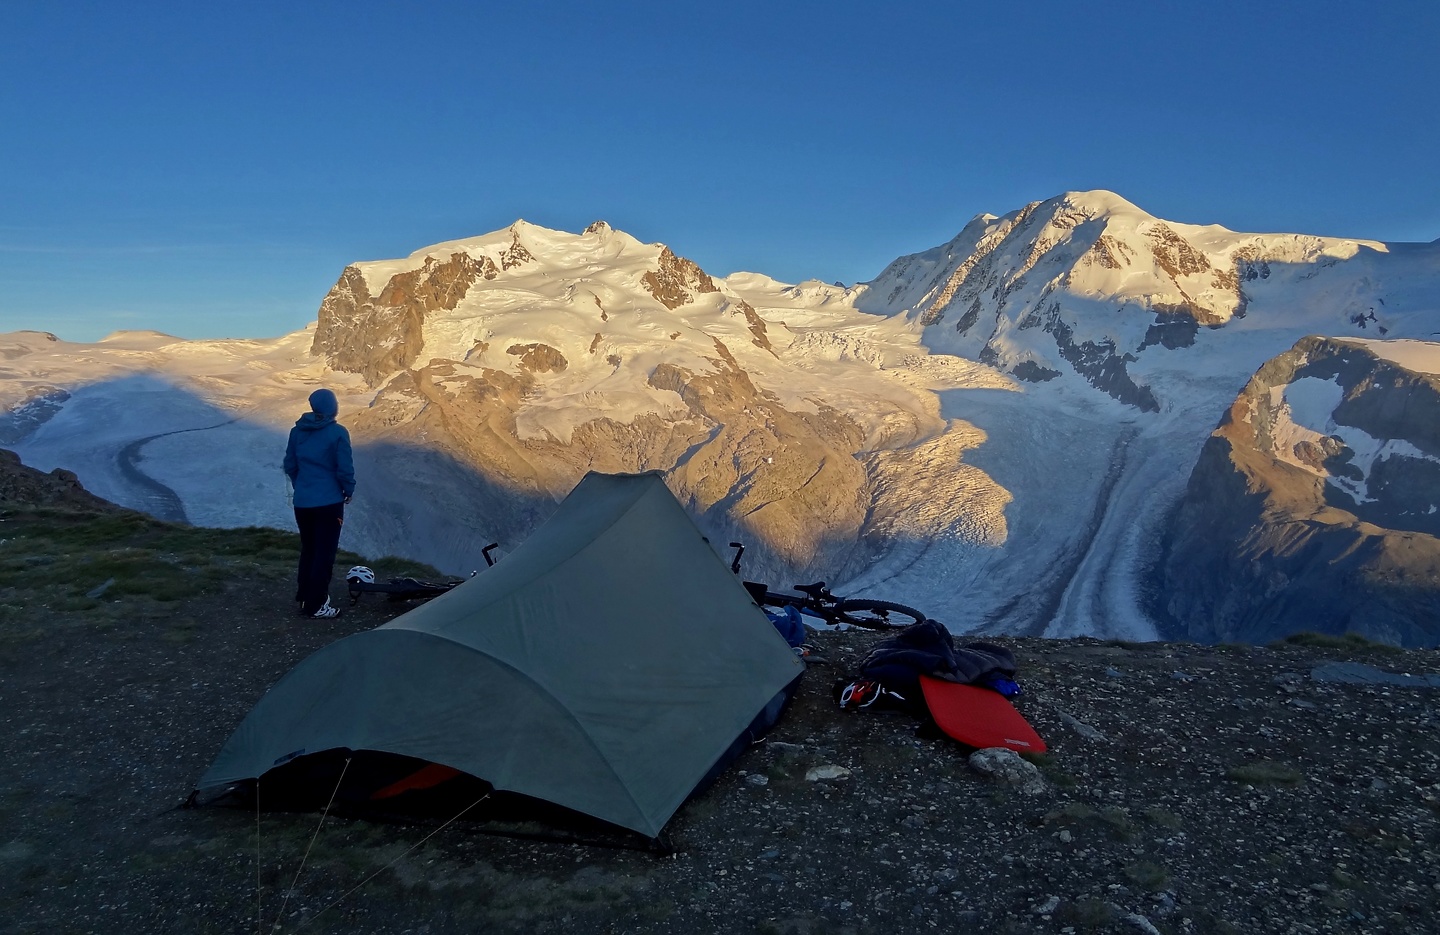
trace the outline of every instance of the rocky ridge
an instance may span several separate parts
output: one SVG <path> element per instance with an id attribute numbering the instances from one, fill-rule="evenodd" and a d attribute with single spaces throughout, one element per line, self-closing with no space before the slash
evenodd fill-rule
<path id="1" fill-rule="evenodd" d="M 1143 411 L 1158 411 L 1164 402 L 1139 374 L 1144 362 L 1204 341 L 1203 332 L 1226 328 L 1246 318 L 1257 295 L 1269 298 L 1278 279 L 1311 279 L 1319 272 L 1368 253 L 1385 253 L 1384 244 L 1297 235 L 1240 234 L 1215 226 L 1206 227 L 1161 221 L 1111 192 L 1071 192 L 1002 216 L 978 215 L 950 243 L 896 260 L 869 285 L 860 307 L 905 315 L 923 330 L 927 347 L 990 363 L 1026 381 L 1043 382 L 1073 371 L 1097 389 Z M 1376 283 L 1368 282 L 1332 307 L 1304 312 L 1318 332 L 1389 334 L 1397 317 L 1377 299 Z"/>
<path id="2" fill-rule="evenodd" d="M 782 583 L 823 577 L 852 595 L 896 599 L 922 593 L 954 630 L 1154 639 L 1158 622 L 1139 595 L 1206 438 L 1257 367 L 1310 333 L 1408 340 L 1440 329 L 1440 252 L 1434 244 L 1383 244 L 1296 235 L 1250 234 L 1157 219 L 1108 192 L 1070 193 L 1001 217 L 981 215 L 948 245 L 898 260 L 871 284 L 782 283 L 753 272 L 715 278 L 660 243 L 644 243 L 599 221 L 577 235 L 519 222 L 491 234 L 433 245 L 404 258 L 352 264 L 340 277 L 312 327 L 271 341 L 190 342 L 152 333 L 121 333 L 89 346 L 17 334 L 1 339 L 0 431 L 29 464 L 73 467 L 95 490 L 142 509 L 162 491 L 177 515 L 205 525 L 290 525 L 277 457 L 290 422 L 316 384 L 339 391 L 366 482 L 346 521 L 349 541 L 368 552 L 416 554 L 452 573 L 469 572 L 485 542 L 518 542 L 586 470 L 660 470 L 716 544 L 745 540 L 748 576 Z M 1396 528 L 1427 519 L 1402 504 L 1427 469 L 1389 457 L 1364 484 L 1392 490 Z M 1338 451 L 1323 431 L 1294 450 L 1295 465 L 1324 464 Z M 1353 511 L 1367 522 L 1392 523 L 1369 493 Z M 1355 466 L 1326 469 L 1342 490 Z"/>
<path id="3" fill-rule="evenodd" d="M 1351 632 L 1398 645 L 1429 646 L 1440 642 L 1440 375 L 1440 345 L 1409 341 L 1394 345 L 1311 337 L 1266 364 L 1252 378 L 1205 445 L 1169 529 L 1157 573 L 1161 609 L 1187 639 L 1264 642 L 1302 629 L 1338 634 Z M 1433 362 L 1427 373 L 1392 358 Z"/>

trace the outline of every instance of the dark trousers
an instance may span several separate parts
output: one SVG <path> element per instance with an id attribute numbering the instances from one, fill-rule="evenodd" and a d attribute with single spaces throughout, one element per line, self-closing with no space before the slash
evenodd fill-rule
<path id="1" fill-rule="evenodd" d="M 329 596 L 329 587 L 344 518 L 344 504 L 342 502 L 318 507 L 295 507 L 294 511 L 301 538 L 301 549 L 298 567 L 296 599 L 302 603 L 302 613 L 312 614 L 326 603 Z"/>

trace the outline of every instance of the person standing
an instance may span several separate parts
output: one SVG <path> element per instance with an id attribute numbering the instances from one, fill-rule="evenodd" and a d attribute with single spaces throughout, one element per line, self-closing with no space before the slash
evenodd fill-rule
<path id="1" fill-rule="evenodd" d="M 347 429 L 336 421 L 339 401 L 331 390 L 322 387 L 309 396 L 311 411 L 302 415 L 290 432 L 283 467 L 292 484 L 294 513 L 301 537 L 301 549 L 297 573 L 296 599 L 301 605 L 300 615 L 315 618 L 334 618 L 341 612 L 329 602 L 329 587 L 344 517 L 344 506 L 350 502 L 356 487 L 350 438 Z"/>

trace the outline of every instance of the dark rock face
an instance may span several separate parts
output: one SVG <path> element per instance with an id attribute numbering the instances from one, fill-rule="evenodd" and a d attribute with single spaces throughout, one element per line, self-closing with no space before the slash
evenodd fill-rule
<path id="1" fill-rule="evenodd" d="M 1167 534 L 1155 575 L 1158 611 L 1172 621 L 1178 636 L 1205 641 L 1265 642 L 1297 632 L 1358 633 L 1372 639 L 1412 647 L 1440 644 L 1440 461 L 1440 401 L 1440 377 L 1416 373 L 1380 358 L 1363 345 L 1312 336 L 1266 364 L 1257 372 L 1205 445 Z M 1342 394 L 1332 414 L 1337 433 L 1287 444 L 1284 389 L 1308 377 L 1335 383 Z M 1357 432 L 1378 443 L 1393 442 L 1391 454 L 1361 459 L 1341 435 Z"/>
<path id="2" fill-rule="evenodd" d="M 428 256 L 421 268 L 394 275 L 376 298 L 370 295 L 363 275 L 357 267 L 348 266 L 322 302 L 311 353 L 325 356 L 333 369 L 361 374 L 372 387 L 391 374 L 408 368 L 420 357 L 424 320 L 430 311 L 455 308 L 475 281 L 482 279 L 493 280 L 499 272 L 490 257 L 456 253 L 443 263 Z M 509 253 L 525 251 L 516 241 Z"/>
<path id="3" fill-rule="evenodd" d="M 523 372 L 534 373 L 564 372 L 569 363 L 560 351 L 543 343 L 520 344 L 508 347 L 505 353 L 519 357 L 518 365 Z"/>
<path id="4" fill-rule="evenodd" d="M 658 270 L 646 272 L 641 278 L 646 289 L 667 308 L 673 310 L 693 301 L 693 293 L 708 293 L 717 292 L 718 288 L 711 277 L 702 270 L 692 261 L 676 255 L 667 247 L 660 253 Z"/>
<path id="5" fill-rule="evenodd" d="M 76 507 L 95 510 L 120 510 L 123 509 L 86 491 L 73 472 L 57 468 L 48 474 L 24 465 L 16 453 L 0 448 L 0 501 L 27 505 Z"/>
<path id="6" fill-rule="evenodd" d="M 1149 387 L 1136 383 L 1127 371 L 1127 364 L 1137 359 L 1133 354 L 1118 352 L 1113 342 L 1099 343 L 1087 341 L 1078 344 L 1073 341 L 1073 330 L 1058 316 L 1048 323 L 1045 330 L 1054 335 L 1058 352 L 1077 372 L 1098 389 L 1123 402 L 1149 412 L 1159 412 L 1159 403 Z"/>
<path id="7" fill-rule="evenodd" d="M 1151 346 L 1160 345 L 1172 350 L 1193 346 L 1199 330 L 1199 322 L 1197 317 L 1187 309 L 1183 310 L 1157 310 L 1155 323 L 1150 325 L 1138 350 L 1143 350 Z"/>

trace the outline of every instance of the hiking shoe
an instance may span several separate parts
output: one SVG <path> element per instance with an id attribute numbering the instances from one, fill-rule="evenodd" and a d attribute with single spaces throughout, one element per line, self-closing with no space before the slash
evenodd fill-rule
<path id="1" fill-rule="evenodd" d="M 340 616 L 340 610 L 331 605 L 327 598 L 324 604 L 311 615 L 314 618 L 333 618 Z"/>

